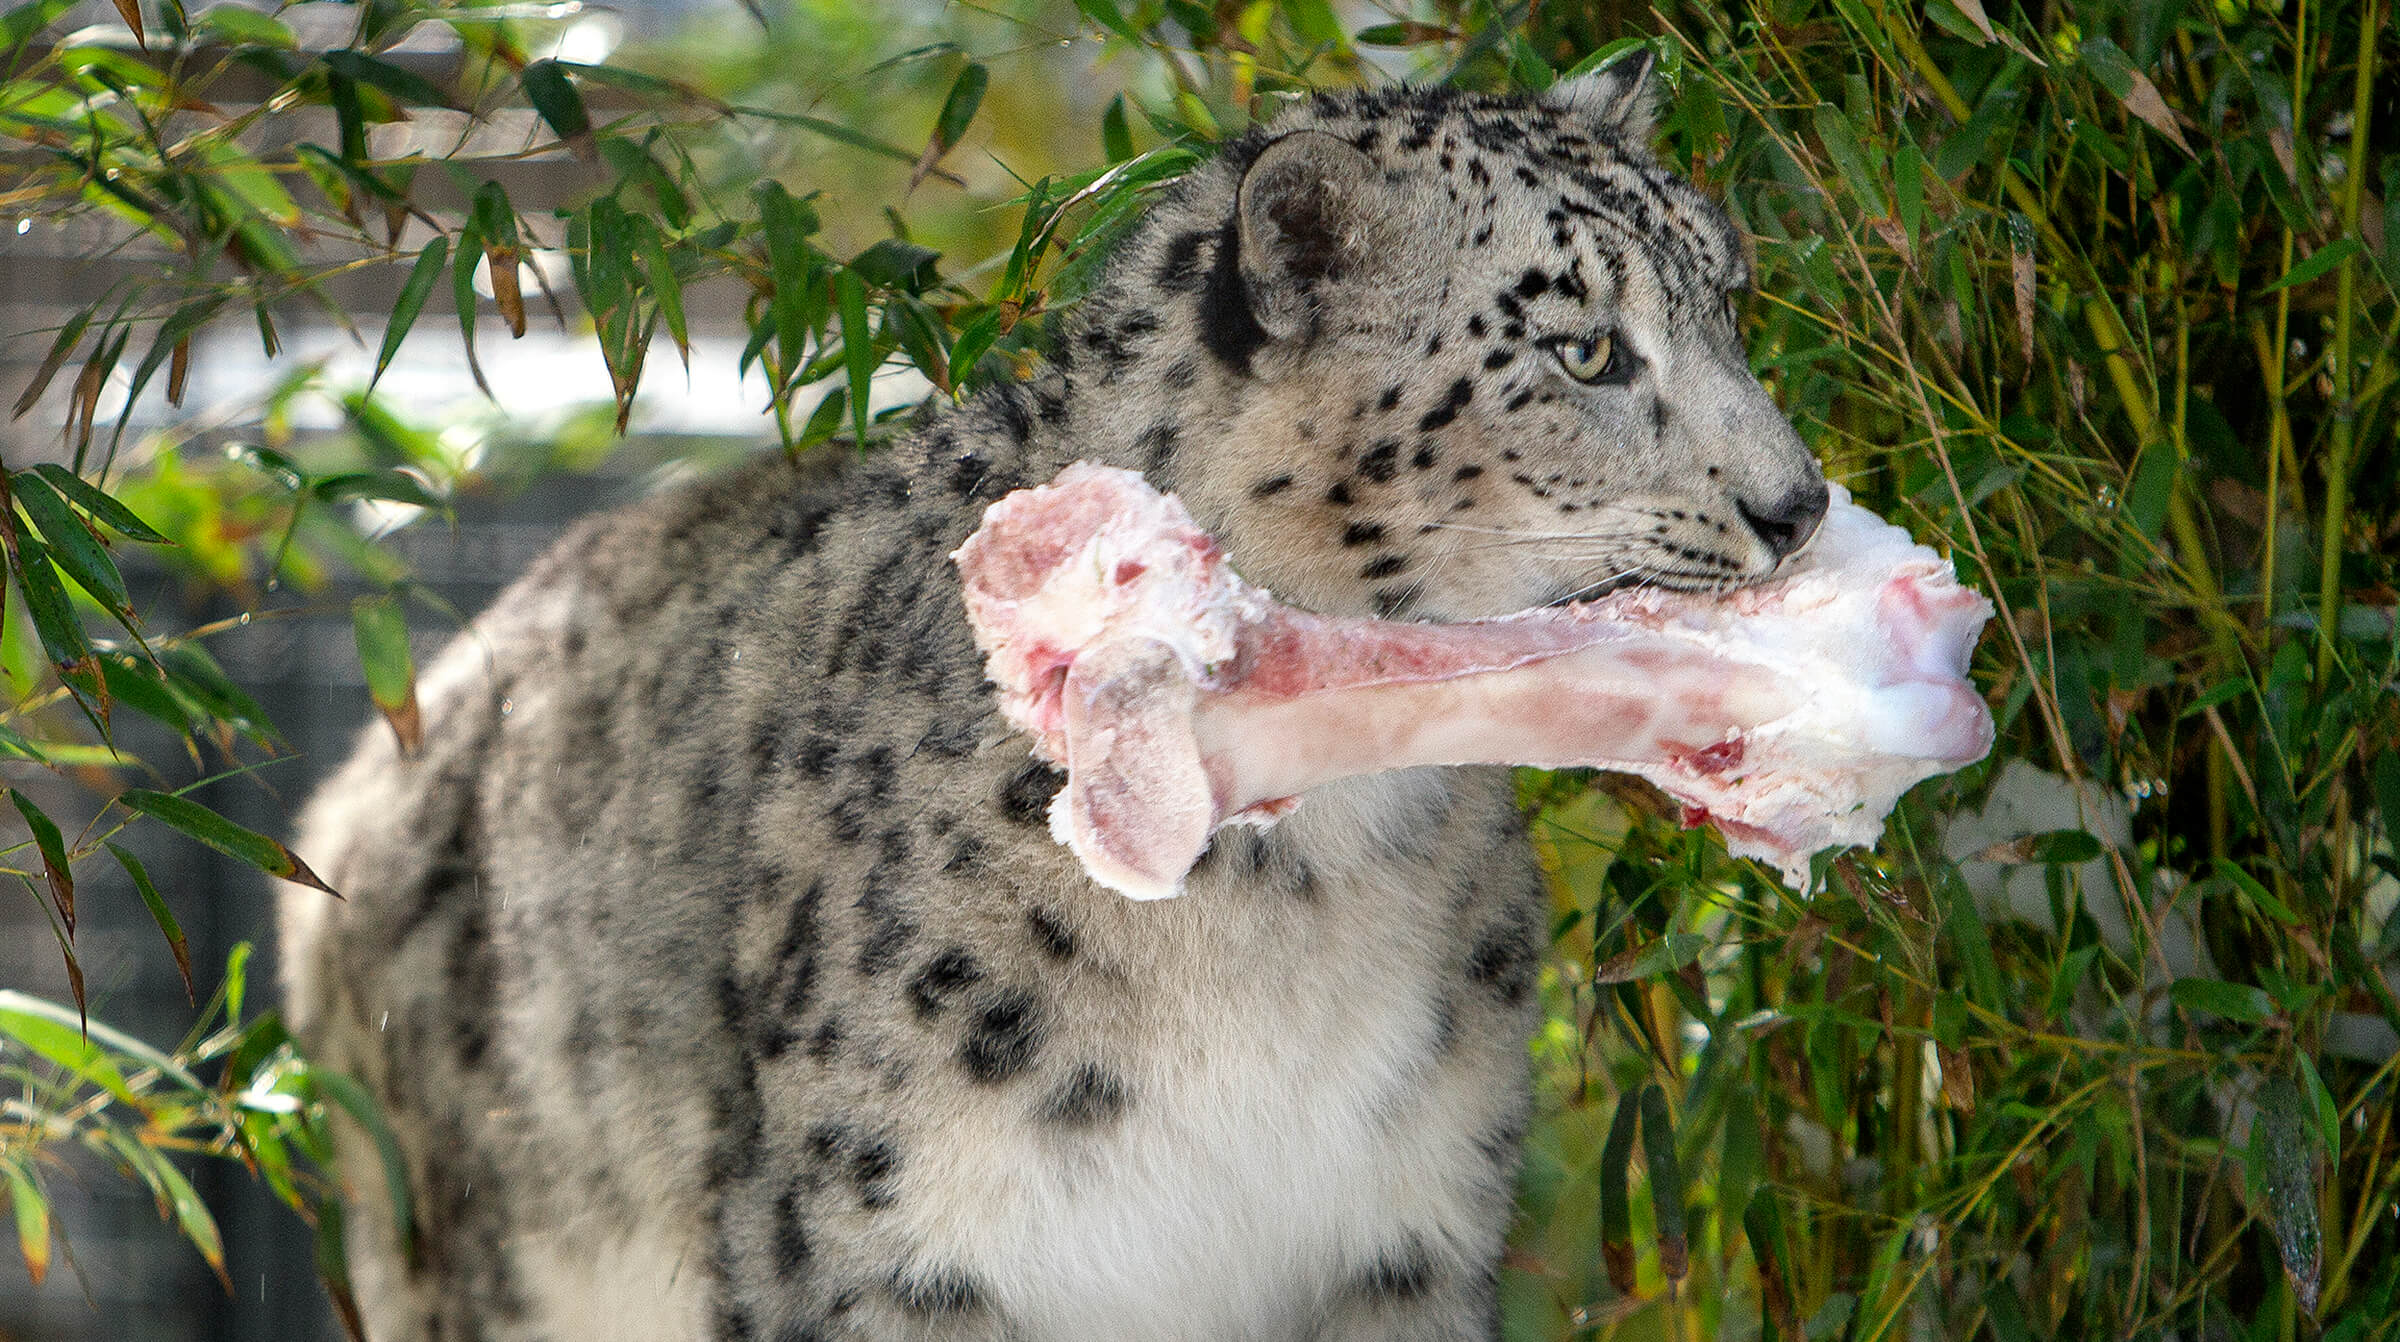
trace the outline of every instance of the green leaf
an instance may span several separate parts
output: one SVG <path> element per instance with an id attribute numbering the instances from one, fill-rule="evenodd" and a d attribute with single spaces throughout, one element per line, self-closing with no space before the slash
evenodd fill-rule
<path id="1" fill-rule="evenodd" d="M 449 244 L 445 237 L 435 236 L 422 249 L 394 304 L 386 326 L 376 364 L 367 389 L 371 393 L 388 367 L 420 313 L 434 285 L 440 277 L 448 258 Z"/>
<path id="2" fill-rule="evenodd" d="M 781 381 L 787 389 L 805 362 L 808 332 L 813 323 L 812 294 L 816 273 L 815 253 L 806 240 L 818 225 L 814 214 L 805 203 L 792 199 L 779 182 L 767 181 L 756 188 L 767 247 L 772 288 L 770 307 L 781 363 Z"/>
<path id="3" fill-rule="evenodd" d="M 658 231 L 643 218 L 639 229 L 645 281 L 677 347 L 687 373 L 690 365 L 690 356 L 687 319 L 682 302 L 681 285 Z"/>
<path id="4" fill-rule="evenodd" d="M 134 405 L 154 374 L 174 356 L 176 349 L 215 315 L 228 300 L 227 294 L 219 293 L 195 299 L 180 306 L 160 324 L 151 346 L 138 366 L 127 389 L 125 403 L 113 432 L 120 438 L 130 419 Z"/>
<path id="5" fill-rule="evenodd" d="M 170 1214 L 180 1230 L 220 1278 L 224 1278 L 224 1251 L 220 1233 L 213 1217 L 187 1178 L 164 1153 L 129 1141 L 125 1147 L 150 1152 L 152 1183 L 162 1202 L 162 1212 Z"/>
<path id="6" fill-rule="evenodd" d="M 111 842 L 105 846 L 126 872 L 162 934 L 166 939 L 186 989 L 188 1001 L 193 997 L 193 977 L 185 934 L 141 863 L 132 854 Z"/>
<path id="7" fill-rule="evenodd" d="M 40 1190 L 16 1160 L 10 1158 L 0 1169 L 7 1176 L 10 1198 L 21 1251 L 31 1284 L 38 1287 L 46 1274 L 50 1259 L 50 1230 L 47 1204 Z"/>
<path id="8" fill-rule="evenodd" d="M 958 74 L 947 95 L 932 136 L 933 157 L 937 159 L 958 143 L 980 106 L 989 82 L 988 68 L 980 63 L 969 63 Z"/>
<path id="9" fill-rule="evenodd" d="M 0 55 L 13 55 L 17 47 L 46 28 L 73 6 L 75 0 L 33 0 L 8 11 L 0 17 Z"/>
<path id="10" fill-rule="evenodd" d="M 156 660 L 171 689 L 202 715 L 224 723 L 271 751 L 282 744 L 263 708 L 227 676 L 220 665 L 199 644 L 187 642 L 157 650 Z"/>
<path id="11" fill-rule="evenodd" d="M 726 110 L 731 113 L 796 126 L 821 136 L 877 155 L 913 165 L 917 162 L 918 154 L 832 121 L 804 114 L 778 111 L 763 108 L 735 105 Z"/>
<path id="12" fill-rule="evenodd" d="M 106 608 L 121 618 L 128 617 L 129 597 L 116 565 L 90 527 L 66 503 L 41 475 L 20 472 L 14 479 L 14 495 L 20 510 L 40 531 L 53 561 Z"/>
<path id="13" fill-rule="evenodd" d="M 404 753 L 413 753 L 422 742 L 421 722 L 405 615 L 397 596 L 362 597 L 353 603 L 354 633 L 360 659 L 372 699 L 390 724 Z"/>
<path id="14" fill-rule="evenodd" d="M 805 449 L 826 441 L 838 431 L 849 400 L 846 387 L 835 387 L 818 402 L 795 445 L 798 449 Z"/>
<path id="15" fill-rule="evenodd" d="M 2340 1159 L 2340 1108 L 2310 1057 L 2304 1052 L 2295 1055 L 2303 1087 L 2314 1113 L 2317 1134 L 2327 1154 L 2327 1163 L 2338 1166 Z"/>
<path id="16" fill-rule="evenodd" d="M 344 77 L 381 90 L 405 105 L 432 107 L 455 107 L 454 103 L 440 88 L 413 72 L 380 60 L 354 49 L 340 49 L 326 52 L 318 61 L 327 68 Z"/>
<path id="17" fill-rule="evenodd" d="M 277 877 L 339 896 L 282 843 L 236 824 L 186 797 L 143 789 L 129 789 L 115 799 L 128 809 L 155 818 L 207 846 Z"/>
<path id="18" fill-rule="evenodd" d="M 870 382 L 878 361 L 866 313 L 865 286 L 856 271 L 845 268 L 835 277 L 836 295 L 844 345 L 844 360 L 847 371 L 852 415 L 857 447 L 862 450 L 866 447 L 869 410 Z"/>
<path id="19" fill-rule="evenodd" d="M 80 663 L 91 654 L 89 641 L 53 566 L 47 549 L 30 535 L 18 537 L 18 584 L 45 650 L 53 663 L 63 667 Z"/>
<path id="20" fill-rule="evenodd" d="M 1135 152 L 1126 114 L 1125 96 L 1120 92 L 1111 101 L 1103 116 L 1102 131 L 1104 155 L 1111 164 L 1120 163 L 1132 158 Z"/>
<path id="21" fill-rule="evenodd" d="M 998 335 L 1001 316 L 998 308 L 986 308 L 963 327 L 953 343 L 950 359 L 953 385 L 963 385 L 973 372 L 974 366 L 991 347 Z"/>
<path id="22" fill-rule="evenodd" d="M 489 398 L 492 392 L 475 353 L 475 328 L 479 298 L 472 282 L 478 265 L 482 259 L 484 240 L 471 219 L 459 231 L 452 267 L 453 297 L 464 350 L 473 379 L 477 387 Z"/>
<path id="23" fill-rule="evenodd" d="M 1141 34 L 1132 27 L 1115 0 L 1075 0 L 1076 8 L 1088 19 L 1120 37 L 1139 45 L 1142 41 Z"/>
<path id="24" fill-rule="evenodd" d="M 131 1107 L 141 1106 L 114 1054 L 124 1056 L 141 1065 L 155 1067 L 176 1082 L 193 1090 L 203 1089 L 197 1079 L 167 1056 L 101 1023 L 83 1020 L 80 1012 L 20 992 L 0 989 L 0 1031 L 26 1048 Z"/>
<path id="25" fill-rule="evenodd" d="M 219 3 L 198 17 L 195 27 L 212 33 L 228 45 L 249 45 L 291 50 L 296 48 L 296 40 L 291 30 L 283 23 L 270 15 L 232 3 Z"/>
<path id="26" fill-rule="evenodd" d="M 1788 1264 L 1792 1261 L 1780 1216 L 1780 1209 L 1773 1187 L 1762 1187 L 1752 1196 L 1742 1216 L 1743 1229 L 1757 1263 L 1765 1312 L 1779 1334 L 1775 1342 L 1804 1342 L 1805 1335 L 1798 1320 Z"/>
<path id="27" fill-rule="evenodd" d="M 313 1084 L 355 1120 L 374 1143 L 381 1165 L 403 1258 L 412 1264 L 416 1257 L 413 1202 L 408 1171 L 399 1143 L 374 1099 L 350 1077 L 324 1070 L 312 1071 Z"/>
<path id="28" fill-rule="evenodd" d="M 1670 1282 L 1680 1282 L 1688 1273 L 1688 1243 L 1686 1235 L 1685 1186 L 1676 1154 L 1673 1129 L 1663 1090 L 1655 1083 L 1644 1086 L 1640 1098 L 1642 1140 L 1658 1239 L 1661 1268 Z"/>
<path id="29" fill-rule="evenodd" d="M 2308 283 L 2321 277 L 2346 260 L 2364 253 L 2365 247 L 2355 238 L 2342 237 L 2314 251 L 2282 277 L 2264 287 L 2261 292 L 2271 292 Z"/>
<path id="30" fill-rule="evenodd" d="M 2181 978 L 2170 984 L 2170 997 L 2174 1004 L 2187 1010 L 2206 1013 L 2239 1023 L 2254 1024 L 2267 1020 L 2274 1012 L 2273 1002 L 2265 992 L 2257 987 L 2201 978 Z"/>
<path id="31" fill-rule="evenodd" d="M 67 499 L 83 508 L 91 517 L 130 539 L 147 543 L 173 545 L 173 541 L 155 530 L 119 501 L 64 467 L 53 463 L 42 463 L 30 468 Z"/>
<path id="32" fill-rule="evenodd" d="M 394 469 L 338 474 L 322 478 L 311 485 L 310 494 L 322 502 L 337 503 L 366 499 L 394 502 L 437 510 L 445 506 L 443 500 L 434 494 L 416 477 L 404 471 Z"/>
<path id="33" fill-rule="evenodd" d="M 2214 868 L 2218 874 L 2238 888 L 2259 909 L 2287 926 L 2298 927 L 2301 922 L 2297 915 L 2262 884 L 2229 859 L 2220 857 L 2213 859 Z"/>
<path id="34" fill-rule="evenodd" d="M 1635 1263 L 1630 1214 L 1629 1176 L 1636 1128 L 1641 1110 L 1641 1093 L 1629 1090 L 1619 1098 L 1601 1156 L 1599 1168 L 1599 1215 L 1605 1270 L 1611 1283 L 1621 1296 L 1635 1293 Z"/>
<path id="35" fill-rule="evenodd" d="M 96 307 L 77 312 L 59 329 L 48 352 L 13 409 L 12 417 L 23 417 L 37 402 L 65 360 L 72 352 L 96 312 Z"/>
<path id="36" fill-rule="evenodd" d="M 1890 214 L 1877 173 L 1870 165 L 1866 151 L 1846 117 L 1834 105 L 1821 103 L 1813 111 L 1813 121 L 1821 142 L 1859 203 L 1860 210 L 1871 217 L 1885 217 Z"/>
<path id="37" fill-rule="evenodd" d="M 590 120 L 582 99 L 560 64 L 552 59 L 529 63 L 520 74 L 520 82 L 528 100 L 561 141 L 579 156 L 588 159 L 594 157 Z"/>
<path id="38" fill-rule="evenodd" d="M 73 935 L 76 923 L 75 887 L 61 832 L 53 821 L 21 791 L 9 789 L 10 799 L 26 823 L 39 851 L 55 904 L 69 936 Z"/>
<path id="39" fill-rule="evenodd" d="M 849 262 L 849 267 L 871 286 L 883 288 L 901 288 L 918 293 L 935 282 L 934 264 L 942 254 L 933 249 L 897 238 L 886 238 L 870 246 Z"/>
<path id="40" fill-rule="evenodd" d="M 2082 830 L 2066 829 L 2037 834 L 2024 841 L 2028 861 L 2048 865 L 2076 865 L 2097 859 L 2103 855 L 2105 849 L 2098 838 Z"/>

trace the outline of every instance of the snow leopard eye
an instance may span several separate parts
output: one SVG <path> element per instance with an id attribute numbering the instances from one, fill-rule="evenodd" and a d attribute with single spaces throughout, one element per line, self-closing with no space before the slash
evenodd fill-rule
<path id="1" fill-rule="evenodd" d="M 1579 382 L 1596 385 L 1623 384 L 1631 379 L 1636 361 L 1621 345 L 1613 334 L 1605 333 L 1586 337 L 1556 337 L 1544 343 L 1565 373 Z"/>

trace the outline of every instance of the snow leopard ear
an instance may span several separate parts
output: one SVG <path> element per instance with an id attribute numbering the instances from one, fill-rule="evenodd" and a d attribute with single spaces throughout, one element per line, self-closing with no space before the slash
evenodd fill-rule
<path id="1" fill-rule="evenodd" d="M 1655 52 L 1647 46 L 1637 46 L 1606 66 L 1557 83 L 1540 96 L 1543 103 L 1588 125 L 1608 130 L 1628 146 L 1646 148 L 1654 132 L 1656 115 Z"/>
<path id="2" fill-rule="evenodd" d="M 1297 131 L 1273 141 L 1248 165 L 1239 187 L 1236 208 L 1240 264 L 1254 318 L 1271 339 L 1289 339 L 1305 333 L 1318 289 L 1358 278 L 1381 260 L 1381 243 L 1396 207 L 1379 166 L 1367 155 L 1338 137 L 1319 131 Z"/>

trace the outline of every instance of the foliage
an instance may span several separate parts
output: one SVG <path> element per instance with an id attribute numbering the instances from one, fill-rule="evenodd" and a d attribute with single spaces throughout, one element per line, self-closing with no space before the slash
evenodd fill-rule
<path id="1" fill-rule="evenodd" d="M 0 200 L 38 213 L 105 212 L 174 260 L 154 284 L 104 295 L 58 331 L 37 385 L 72 369 L 71 463 L 10 473 L 0 519 L 18 592 L 17 662 L 50 666 L 7 716 L 0 747 L 22 760 L 113 763 L 110 711 L 128 705 L 237 767 L 274 734 L 200 651 L 207 630 L 149 631 L 128 607 L 110 550 L 170 538 L 188 577 L 245 593 L 347 565 L 391 591 L 360 603 L 355 624 L 374 697 L 406 741 L 414 714 L 399 568 L 325 505 L 363 498 L 434 509 L 478 472 L 367 389 L 336 389 L 349 432 L 330 456 L 255 444 L 218 466 L 142 442 L 128 474 L 96 406 L 112 368 L 175 396 L 194 332 L 247 311 L 272 351 L 279 309 L 318 302 L 335 276 L 380 266 L 397 296 L 378 369 L 436 294 L 523 328 L 528 253 L 560 249 L 626 420 L 659 335 L 683 353 L 698 296 L 733 289 L 787 450 L 895 433 L 908 412 L 871 413 L 870 382 L 904 365 L 950 396 L 1022 371 L 1145 197 L 1286 96 L 1399 67 L 1477 88 L 1534 88 L 1647 40 L 1664 70 L 1660 152 L 1720 195 L 1757 244 L 1753 359 L 1802 431 L 1863 502 L 1941 545 L 2002 607 L 1975 665 L 2002 727 L 1992 760 L 1912 794 L 1879 850 L 1824 862 L 1813 900 L 1671 822 L 1653 793 L 1580 775 L 1525 778 L 1558 909 L 1521 1222 L 1503 1288 L 1511 1337 L 1740 1335 L 2389 1337 L 2400 1314 L 2400 1144 L 2391 1133 L 2400 815 L 2396 538 L 2400 236 L 2400 40 L 2383 1 L 2097 0 L 2011 9 L 1970 0 L 1755 0 L 1743 8 L 1438 0 L 1350 32 L 1325 0 L 1078 0 L 1017 15 L 1030 40 L 1071 30 L 1126 87 L 1098 117 L 1103 164 L 1025 182 L 1009 234 L 962 266 L 919 241 L 896 209 L 889 238 L 836 246 L 819 212 L 859 207 L 750 170 L 757 131 L 892 165 L 899 194 L 947 171 L 986 101 L 1029 97 L 997 54 L 940 42 L 883 59 L 926 85 L 917 122 L 806 111 L 765 62 L 735 73 L 535 58 L 544 30 L 509 7 L 361 5 L 347 46 L 303 54 L 275 18 L 231 9 L 156 12 L 145 48 L 54 43 L 55 0 L 1 18 L 0 154 L 19 175 Z M 521 215 L 487 161 L 370 155 L 371 129 L 415 108 L 528 109 L 600 185 L 554 218 Z M 2048 784 L 2068 816 L 1962 852 L 1954 817 L 1999 804 L 2011 767 Z M 73 847 L 29 809 L 22 877 L 44 883 L 71 960 Z M 450 25 L 472 57 L 449 86 L 385 59 L 388 40 L 421 20 Z M 288 857 L 161 790 L 120 801 L 270 867 Z M 23 1228 L 30 1172 L 51 1128 L 0 1139 Z M 212 116 L 213 87 L 266 80 L 256 111 Z M 43 1086 L 90 1086 L 88 1063 L 51 1057 Z M 308 108 L 331 120 L 330 144 L 279 129 Z M 293 397 L 323 394 L 296 377 L 261 412 L 270 430 Z M 789 48 L 792 18 L 760 9 L 770 48 Z M 1991 891 L 2013 872 L 2034 906 Z"/>

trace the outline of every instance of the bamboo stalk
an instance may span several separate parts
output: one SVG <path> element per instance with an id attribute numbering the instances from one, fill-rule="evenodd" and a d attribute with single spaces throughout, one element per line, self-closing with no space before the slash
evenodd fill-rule
<path id="1" fill-rule="evenodd" d="M 2336 654 L 2340 608 L 2340 571 L 2349 507 L 2349 479 L 2355 447 L 2356 407 L 2354 399 L 2353 334 L 2357 303 L 2355 256 L 2344 256 L 2337 266 L 2334 347 L 2332 420 L 2321 543 L 2316 670 L 2318 694 L 2329 693 Z M 2371 95 L 2379 32 L 2377 0 L 2368 0 L 2360 21 L 2350 137 L 2340 209 L 2342 238 L 2358 235 L 2362 185 L 2372 109 Z"/>

